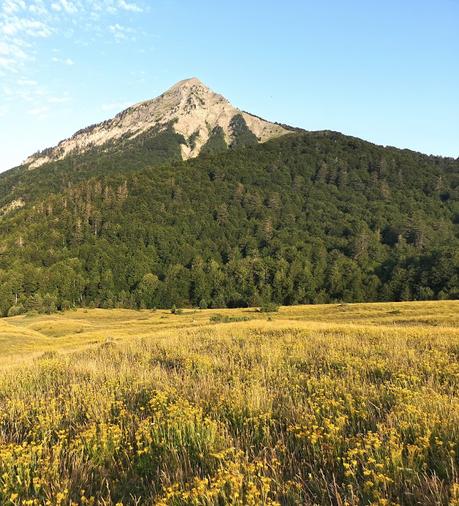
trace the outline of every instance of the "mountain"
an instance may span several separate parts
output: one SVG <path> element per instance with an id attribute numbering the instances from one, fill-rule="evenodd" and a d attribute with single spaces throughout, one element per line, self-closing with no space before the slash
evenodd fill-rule
<path id="1" fill-rule="evenodd" d="M 220 307 L 255 305 L 270 301 L 280 304 L 459 298 L 459 160 L 424 155 L 407 150 L 379 146 L 335 132 L 307 132 L 273 125 L 234 108 L 195 80 L 182 82 L 148 105 L 133 106 L 157 111 L 153 127 L 136 134 L 145 125 L 131 121 L 132 130 L 112 139 L 99 145 L 90 144 L 65 151 L 48 152 L 46 163 L 30 168 L 42 155 L 0 176 L 0 314 L 9 315 L 35 310 L 45 312 L 77 306 L 152 308 L 178 306 Z M 92 135 L 104 128 L 110 133 L 123 119 L 119 114 L 109 125 L 92 127 L 74 136 Z M 208 98 L 188 111 L 182 95 L 194 97 L 204 92 Z M 216 128 L 221 141 L 208 148 Z M 266 141 L 267 132 L 277 134 Z"/>
<path id="2" fill-rule="evenodd" d="M 139 103 L 117 114 L 114 118 L 78 131 L 72 137 L 61 142 L 56 147 L 47 149 L 31 156 L 23 163 L 31 170 L 50 162 L 60 160 L 70 155 L 85 153 L 97 147 L 108 151 L 113 143 L 122 140 L 131 141 L 142 135 L 154 136 L 169 131 L 176 134 L 180 139 L 180 149 L 181 159 L 195 158 L 201 151 L 213 146 L 232 147 L 243 144 L 262 142 L 286 134 L 287 130 L 281 126 L 269 122 L 235 108 L 222 96 L 212 91 L 196 78 L 191 78 L 179 82 L 157 98 Z"/>
<path id="3" fill-rule="evenodd" d="M 214 153 L 256 144 L 284 135 L 297 129 L 283 125 L 274 124 L 233 107 L 224 97 L 212 91 L 195 77 L 179 82 L 157 98 L 135 105 L 118 114 L 112 119 L 80 130 L 70 138 L 62 141 L 55 147 L 43 150 L 28 157 L 22 165 L 0 175 L 0 216 L 50 192 L 56 192 L 94 176 L 111 174 L 119 172 L 125 173 L 147 166 L 159 166 L 163 164 L 195 157 L 200 153 Z"/>

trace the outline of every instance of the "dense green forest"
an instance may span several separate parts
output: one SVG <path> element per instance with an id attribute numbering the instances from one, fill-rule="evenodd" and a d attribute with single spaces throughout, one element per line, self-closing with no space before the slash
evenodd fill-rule
<path id="1" fill-rule="evenodd" d="M 0 219 L 0 311 L 4 316 L 30 311 L 51 311 L 77 306 L 153 308 L 158 307 L 228 307 L 258 305 L 270 301 L 281 304 L 459 298 L 459 160 L 425 156 L 411 151 L 385 148 L 333 132 L 300 133 L 293 133 L 258 146 L 247 142 L 232 151 L 219 152 L 218 134 L 206 153 L 188 162 L 174 161 L 180 141 L 168 133 L 160 146 L 168 152 L 158 155 L 158 148 L 141 139 L 134 148 L 115 150 L 101 157 L 94 153 L 57 162 L 32 171 L 14 169 L 0 178 L 2 204 L 21 197 L 26 203 L 25 207 L 4 214 Z"/>

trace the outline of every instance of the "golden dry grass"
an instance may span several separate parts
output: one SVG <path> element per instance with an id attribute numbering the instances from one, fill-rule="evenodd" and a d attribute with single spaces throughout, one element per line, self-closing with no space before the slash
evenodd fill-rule
<path id="1" fill-rule="evenodd" d="M 185 311 L 178 316 L 166 311 L 78 310 L 56 315 L 22 316 L 0 320 L 0 505 L 74 504 L 218 505 L 299 504 L 459 505 L 459 301 L 381 304 L 356 304 L 282 307 L 278 313 L 264 314 L 250 309 Z"/>

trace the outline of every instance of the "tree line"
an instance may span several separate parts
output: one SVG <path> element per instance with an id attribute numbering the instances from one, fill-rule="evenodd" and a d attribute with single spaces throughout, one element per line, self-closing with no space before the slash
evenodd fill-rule
<path id="1" fill-rule="evenodd" d="M 315 133 L 297 133 L 256 146 L 250 146 L 223 153 L 208 153 L 188 162 L 175 162 L 153 167 L 144 152 L 141 159 L 130 150 L 117 154 L 116 171 L 106 171 L 106 159 L 91 158 L 95 177 L 56 189 L 56 182 L 51 181 L 49 191 L 35 195 L 24 209 L 16 210 L 0 219 L 0 311 L 4 315 L 33 311 L 48 312 L 77 306 L 149 308 L 180 307 L 227 307 L 260 305 L 269 301 L 282 304 L 459 298 L 459 160 L 426 156 L 408 151 L 381 147 L 332 132 Z"/>

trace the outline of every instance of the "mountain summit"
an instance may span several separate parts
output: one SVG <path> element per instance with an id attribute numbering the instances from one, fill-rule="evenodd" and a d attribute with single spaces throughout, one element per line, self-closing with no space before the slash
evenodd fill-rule
<path id="1" fill-rule="evenodd" d="M 288 133 L 287 129 L 235 108 L 227 99 L 213 91 L 196 78 L 190 78 L 177 83 L 157 98 L 136 104 L 121 112 L 111 119 L 76 132 L 72 137 L 62 141 L 56 146 L 37 153 L 29 157 L 24 163 L 30 169 L 36 168 L 46 163 L 63 159 L 69 155 L 83 154 L 97 147 L 107 151 L 117 141 L 129 142 L 142 136 L 153 137 L 164 132 L 179 135 L 180 155 L 183 160 L 195 157 L 204 149 L 211 147 L 221 149 L 243 144 L 256 144 Z"/>

